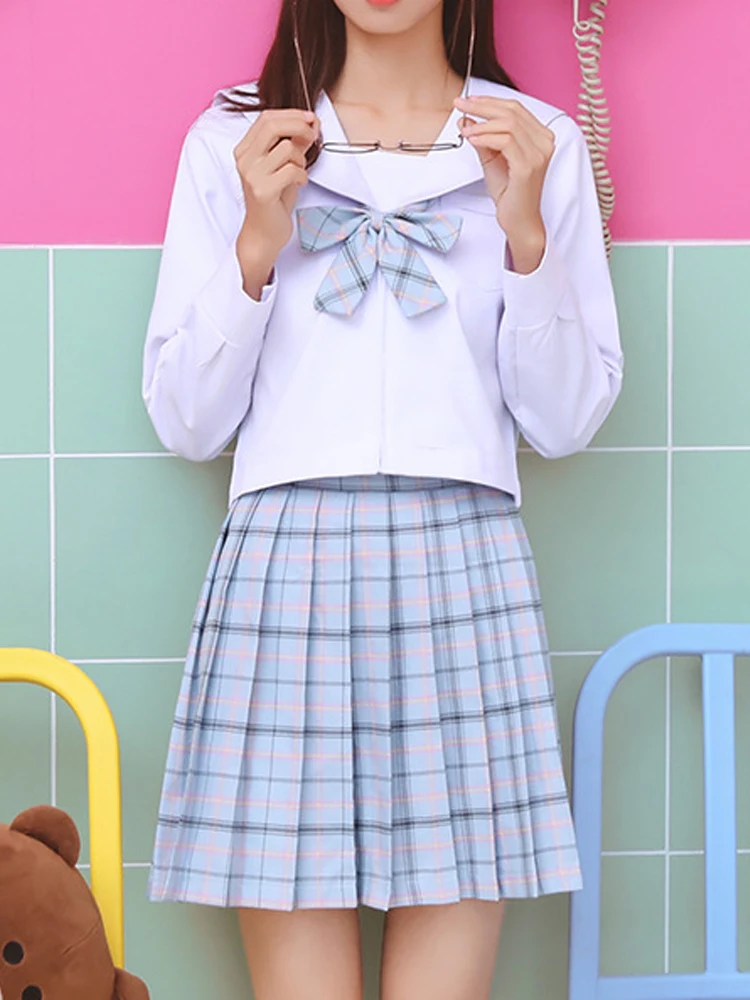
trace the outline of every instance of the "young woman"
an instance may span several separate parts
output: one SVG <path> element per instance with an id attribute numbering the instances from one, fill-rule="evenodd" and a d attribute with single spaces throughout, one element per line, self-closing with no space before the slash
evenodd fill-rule
<path id="1" fill-rule="evenodd" d="M 361 995 L 357 905 L 386 909 L 382 1000 L 479 1000 L 489 993 L 505 899 L 576 890 L 581 877 L 562 769 L 546 640 L 533 561 L 519 513 L 520 494 L 515 456 L 519 431 L 545 457 L 563 456 L 585 447 L 612 408 L 622 380 L 620 344 L 590 158 L 580 130 L 565 113 L 516 91 L 494 56 L 492 0 L 283 0 L 277 34 L 258 85 L 218 95 L 189 131 L 180 160 L 145 353 L 144 397 L 164 446 L 191 460 L 210 460 L 237 435 L 229 511 L 200 597 L 167 765 L 150 891 L 153 899 L 201 903 L 238 909 L 257 1000 L 357 1000 Z"/>

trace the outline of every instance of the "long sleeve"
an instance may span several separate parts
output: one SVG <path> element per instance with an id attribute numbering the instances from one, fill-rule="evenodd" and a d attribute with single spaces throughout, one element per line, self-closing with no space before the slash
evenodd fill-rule
<path id="1" fill-rule="evenodd" d="M 143 397 L 157 434 L 167 449 L 193 461 L 206 461 L 218 455 L 230 441 L 251 405 L 253 382 L 276 292 L 275 281 L 265 288 L 259 302 L 244 293 L 242 275 L 234 244 L 244 217 L 227 175 L 228 167 L 221 164 L 211 146 L 227 137 L 201 126 L 201 118 L 188 132 L 181 152 L 165 236 L 154 303 L 149 322 L 144 354 Z"/>
<path id="2" fill-rule="evenodd" d="M 622 379 L 622 359 L 615 302 L 606 254 L 590 156 L 582 132 L 568 116 L 562 116 L 553 123 L 558 143 L 549 169 L 542 202 L 542 212 L 547 232 L 547 245 L 542 262 L 534 273 L 521 275 L 506 268 L 504 276 L 505 302 L 498 343 L 499 370 L 505 401 L 529 444 L 544 457 L 559 458 L 585 448 L 603 423 L 619 395 Z"/>

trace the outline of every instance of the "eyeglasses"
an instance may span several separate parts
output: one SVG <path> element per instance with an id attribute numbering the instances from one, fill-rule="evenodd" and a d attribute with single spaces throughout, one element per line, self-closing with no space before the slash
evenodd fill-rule
<path id="1" fill-rule="evenodd" d="M 317 150 L 334 153 L 361 154 L 381 151 L 390 152 L 421 153 L 425 154 L 435 151 L 444 151 L 460 148 L 464 142 L 464 137 L 460 132 L 455 141 L 439 141 L 429 144 L 423 144 L 400 141 L 395 145 L 387 145 L 378 140 L 372 142 L 324 141 L 317 140 Z M 294 43 L 303 90 L 308 111 L 314 113 L 302 55 L 298 29 L 297 0 L 293 0 Z M 467 71 L 462 92 L 464 98 L 468 97 L 475 48 L 476 24 L 475 0 L 470 0 L 471 16 L 470 38 Z"/>

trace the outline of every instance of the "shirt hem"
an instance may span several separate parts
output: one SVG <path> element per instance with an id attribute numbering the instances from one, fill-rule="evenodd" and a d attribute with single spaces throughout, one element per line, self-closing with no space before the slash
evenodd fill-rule
<path id="1" fill-rule="evenodd" d="M 242 495 L 310 479 L 337 478 L 352 476 L 385 475 L 449 479 L 497 489 L 510 494 L 520 509 L 521 503 L 521 490 L 519 481 L 509 477 L 501 471 L 488 469 L 479 461 L 468 458 L 464 453 L 435 448 L 426 449 L 422 452 L 413 449 L 408 458 L 400 459 L 395 456 L 384 456 L 381 460 L 375 451 L 368 460 L 361 455 L 345 456 L 338 454 L 326 456 L 316 455 L 313 461 L 268 464 L 256 460 L 252 462 L 255 472 L 251 475 L 233 473 L 229 497 L 230 506 Z M 262 467 L 266 471 L 258 472 Z"/>

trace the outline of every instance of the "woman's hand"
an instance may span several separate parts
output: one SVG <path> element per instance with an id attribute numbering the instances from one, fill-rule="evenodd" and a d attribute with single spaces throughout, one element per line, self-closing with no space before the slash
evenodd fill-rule
<path id="1" fill-rule="evenodd" d="M 497 221 L 506 234 L 514 268 L 521 273 L 529 273 L 538 267 L 546 248 L 546 232 L 541 213 L 541 200 L 544 181 L 555 146 L 555 137 L 552 130 L 543 125 L 518 101 L 491 97 L 469 97 L 455 102 L 457 108 L 468 115 L 486 119 L 480 122 L 467 120 L 462 128 L 463 135 L 477 149 L 484 171 L 489 192 L 495 203 Z"/>
<path id="2" fill-rule="evenodd" d="M 292 235 L 293 227 L 292 216 L 299 187 L 307 183 L 305 153 L 319 135 L 319 125 L 313 113 L 293 109 L 263 110 L 234 150 L 235 162 L 242 182 L 245 204 L 245 219 L 236 244 L 237 255 L 243 272 L 245 291 L 258 300 L 280 252 Z"/>

